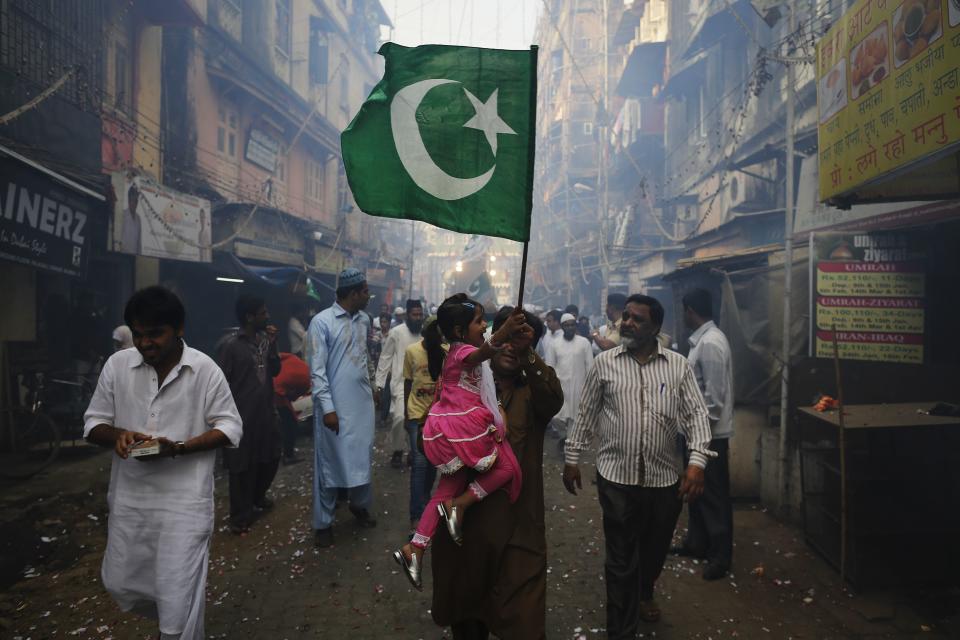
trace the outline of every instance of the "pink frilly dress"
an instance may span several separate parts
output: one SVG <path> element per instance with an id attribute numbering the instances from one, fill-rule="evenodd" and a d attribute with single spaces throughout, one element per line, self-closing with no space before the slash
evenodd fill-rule
<path id="1" fill-rule="evenodd" d="M 424 452 L 429 461 L 444 475 L 452 475 L 467 467 L 482 473 L 489 471 L 500 460 L 513 470 L 511 480 L 503 487 L 508 493 L 510 501 L 514 502 L 519 495 L 522 483 L 520 466 L 507 440 L 501 416 L 495 415 L 488 405 L 496 402 L 491 371 L 485 362 L 465 370 L 463 360 L 478 348 L 465 343 L 454 342 L 445 359 L 441 379 L 441 395 L 430 409 L 423 431 Z M 486 384 L 486 405 L 481 394 Z"/>

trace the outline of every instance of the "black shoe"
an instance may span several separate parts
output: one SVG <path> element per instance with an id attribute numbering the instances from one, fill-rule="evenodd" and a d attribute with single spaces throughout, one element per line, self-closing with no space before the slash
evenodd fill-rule
<path id="1" fill-rule="evenodd" d="M 235 535 L 242 535 L 248 533 L 250 530 L 250 525 L 245 523 L 239 522 L 234 523 L 232 521 L 229 526 L 230 532 Z"/>
<path id="2" fill-rule="evenodd" d="M 273 500 L 265 496 L 259 500 L 254 502 L 254 508 L 263 511 L 267 511 L 272 510 L 275 504 Z"/>
<path id="3" fill-rule="evenodd" d="M 726 576 L 728 569 L 724 566 L 713 562 L 709 562 L 703 571 L 702 576 L 703 580 L 712 581 L 718 580 Z"/>
<path id="4" fill-rule="evenodd" d="M 695 552 L 692 548 L 683 545 L 678 545 L 670 547 L 670 554 L 675 556 L 688 557 L 698 559 L 705 559 L 706 555 Z"/>
<path id="5" fill-rule="evenodd" d="M 353 515 L 361 528 L 372 528 L 376 526 L 376 520 L 371 517 L 367 509 L 357 509 L 353 507 L 349 507 L 350 511 Z"/>
<path id="6" fill-rule="evenodd" d="M 317 529 L 315 532 L 315 543 L 318 548 L 328 548 L 334 545 L 334 540 L 332 530 L 332 526 L 324 529 Z"/>
<path id="7" fill-rule="evenodd" d="M 403 451 L 395 451 L 392 455 L 390 462 L 391 468 L 399 469 L 403 467 Z"/>

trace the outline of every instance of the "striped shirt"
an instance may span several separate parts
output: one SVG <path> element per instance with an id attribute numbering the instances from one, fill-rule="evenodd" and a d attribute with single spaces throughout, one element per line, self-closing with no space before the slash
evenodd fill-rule
<path id="1" fill-rule="evenodd" d="M 565 458 L 568 465 L 577 465 L 582 451 L 598 436 L 597 470 L 603 478 L 619 484 L 661 487 L 675 485 L 683 471 L 678 435 L 684 435 L 690 451 L 690 464 L 704 468 L 708 457 L 715 455 L 708 449 L 711 439 L 707 410 L 692 369 L 683 356 L 657 345 L 657 353 L 642 365 L 621 345 L 597 356 L 587 377 L 575 426 L 566 439 Z"/>

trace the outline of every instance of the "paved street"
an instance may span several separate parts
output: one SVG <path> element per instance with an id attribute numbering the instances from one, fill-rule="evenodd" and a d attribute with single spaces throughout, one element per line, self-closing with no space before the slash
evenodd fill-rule
<path id="1" fill-rule="evenodd" d="M 423 594 L 415 592 L 397 572 L 388 552 L 405 539 L 408 471 L 389 468 L 387 452 L 378 449 L 375 481 L 379 526 L 372 530 L 357 529 L 345 508 L 340 509 L 334 548 L 315 551 L 309 522 L 312 467 L 307 463 L 282 468 L 274 485 L 275 510 L 261 518 L 248 536 L 235 537 L 225 529 L 226 479 L 218 481 L 218 528 L 212 545 L 206 629 L 211 638 L 444 638 L 450 635 L 430 620 L 429 570 Z M 758 507 L 747 505 L 736 510 L 737 540 L 734 576 L 715 583 L 704 583 L 694 563 L 671 558 L 659 586 L 664 619 L 643 629 L 644 638 L 853 638 L 857 639 L 959 637 L 958 592 L 853 595 L 839 589 L 837 575 L 803 544 L 796 529 L 779 524 Z M 109 456 L 105 453 L 78 456 L 27 485 L 3 486 L 0 507 L 3 571 L 0 595 L 0 638 L 146 638 L 152 629 L 140 619 L 119 613 L 99 583 L 99 569 L 106 532 L 105 493 Z M 559 479 L 562 461 L 551 439 L 545 466 L 549 549 L 548 638 L 604 638 L 604 590 L 599 506 L 592 485 L 577 499 L 563 492 Z M 30 495 L 53 496 L 39 502 Z"/>

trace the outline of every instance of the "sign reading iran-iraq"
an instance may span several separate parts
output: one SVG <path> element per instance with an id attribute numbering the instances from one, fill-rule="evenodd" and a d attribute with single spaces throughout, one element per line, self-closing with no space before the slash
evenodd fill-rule
<path id="1" fill-rule="evenodd" d="M 370 215 L 419 220 L 450 230 L 527 241 L 529 236 L 534 154 L 537 49 L 514 51 L 435 45 L 410 48 L 386 42 L 378 52 L 385 58 L 385 73 L 340 139 L 347 178 L 358 207 Z"/>

